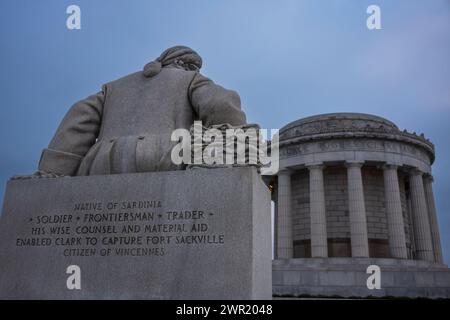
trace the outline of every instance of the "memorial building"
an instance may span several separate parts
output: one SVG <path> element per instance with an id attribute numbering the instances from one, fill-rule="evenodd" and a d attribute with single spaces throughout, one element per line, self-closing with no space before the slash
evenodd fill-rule
<path id="1" fill-rule="evenodd" d="M 435 159 L 434 145 L 422 135 L 400 130 L 393 122 L 377 116 L 357 113 L 335 113 L 313 116 L 295 121 L 280 129 L 280 170 L 274 183 L 273 198 L 275 205 L 275 249 L 273 267 L 273 286 L 275 295 L 401 296 L 450 297 L 450 273 L 443 260 L 433 189 L 432 165 Z M 381 289 L 369 291 L 366 281 L 368 277 L 366 270 L 369 265 L 377 265 L 381 271 Z"/>

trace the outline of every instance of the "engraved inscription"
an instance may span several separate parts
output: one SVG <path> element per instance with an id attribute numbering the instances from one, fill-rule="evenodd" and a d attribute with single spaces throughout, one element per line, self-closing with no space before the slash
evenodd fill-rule
<path id="1" fill-rule="evenodd" d="M 388 152 L 409 155 L 419 159 L 428 159 L 426 152 L 412 145 L 404 143 L 378 140 L 372 139 L 358 139 L 348 140 L 340 139 L 338 140 L 312 142 L 307 142 L 296 145 L 287 146 L 280 149 L 280 155 L 283 157 L 287 157 L 317 153 L 322 152 L 345 151 L 373 151 Z"/>
<path id="2" fill-rule="evenodd" d="M 218 246 L 225 244 L 225 233 L 214 230 L 214 220 L 218 218 L 215 213 L 204 208 L 175 208 L 164 204 L 159 200 L 126 200 L 124 201 L 95 201 L 74 203 L 64 212 L 42 214 L 28 217 L 29 230 L 28 234 L 17 237 L 15 245 L 20 248 L 33 247 L 45 247 L 60 250 L 62 255 L 67 257 L 82 256 L 164 256 L 176 247 L 201 245 Z"/>

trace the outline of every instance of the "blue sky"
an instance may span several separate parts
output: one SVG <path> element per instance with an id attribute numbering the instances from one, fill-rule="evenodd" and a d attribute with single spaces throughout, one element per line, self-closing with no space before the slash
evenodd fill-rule
<path id="1" fill-rule="evenodd" d="M 61 0 L 1 0 L 0 5 L 0 76 L 2 103 L 0 109 L 0 151 L 0 193 L 3 194 L 6 181 L 13 174 L 34 172 L 41 152 L 48 143 L 67 109 L 76 101 L 98 91 L 103 83 L 141 69 L 144 64 L 158 56 L 163 49 L 176 44 L 185 44 L 197 50 L 204 59 L 203 73 L 225 86 L 239 91 L 249 121 L 258 123 L 265 128 L 278 128 L 298 118 L 326 112 L 362 112 L 376 114 L 394 121 L 401 129 L 423 133 L 436 144 L 437 158 L 433 168 L 435 179 L 435 193 L 446 262 L 450 263 L 450 186 L 448 165 L 450 161 L 450 0 L 398 0 L 394 1 L 336 0 L 248 0 L 134 1 L 102 0 L 69 1 Z M 366 9 L 371 3 L 381 6 L 382 30 L 369 31 L 366 27 Z M 82 29 L 69 31 L 66 27 L 66 7 L 72 4 L 80 5 Z"/>

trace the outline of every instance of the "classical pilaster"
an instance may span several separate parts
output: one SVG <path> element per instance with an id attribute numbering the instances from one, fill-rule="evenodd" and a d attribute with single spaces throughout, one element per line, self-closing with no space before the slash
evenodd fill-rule
<path id="1" fill-rule="evenodd" d="M 366 216 L 363 185 L 361 170 L 363 163 L 359 162 L 346 162 L 347 171 L 348 187 L 349 209 L 352 257 L 369 257 L 369 253 Z"/>
<path id="2" fill-rule="evenodd" d="M 393 258 L 407 259 L 407 254 L 406 241 L 404 223 L 402 212 L 401 201 L 398 177 L 397 166 L 388 164 L 383 166 L 384 176 L 385 204 L 388 228 L 389 244 L 390 253 Z"/>
<path id="3" fill-rule="evenodd" d="M 323 169 L 323 165 L 319 164 L 315 164 L 311 165 L 307 165 L 309 172 L 310 201 L 311 243 L 311 257 L 328 257 L 327 236 L 326 216 L 325 203 Z"/>
<path id="4" fill-rule="evenodd" d="M 411 208 L 414 221 L 414 231 L 416 246 L 416 255 L 417 259 L 421 260 L 434 261 L 434 257 L 428 213 L 423 182 L 423 173 L 418 170 L 412 170 L 410 173 L 410 184 L 411 204 Z"/>
<path id="5" fill-rule="evenodd" d="M 432 186 L 433 178 L 430 174 L 424 177 L 424 188 L 427 205 L 430 227 L 431 235 L 433 247 L 435 261 L 438 263 L 443 263 L 442 251 L 440 239 L 439 229 L 435 203 L 433 190 Z"/>
<path id="6" fill-rule="evenodd" d="M 286 170 L 278 172 L 278 198 L 277 205 L 278 203 L 277 212 L 277 259 L 289 259 L 293 257 L 293 239 L 292 232 L 293 228 L 291 206 L 291 172 Z"/>

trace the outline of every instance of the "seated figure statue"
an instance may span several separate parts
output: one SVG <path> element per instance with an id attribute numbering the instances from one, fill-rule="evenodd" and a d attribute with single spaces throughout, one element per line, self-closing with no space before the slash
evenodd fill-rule
<path id="1" fill-rule="evenodd" d="M 164 51 L 156 60 L 149 63 L 140 71 L 103 85 L 100 92 L 74 104 L 63 119 L 48 147 L 43 150 L 40 160 L 38 170 L 34 177 L 76 176 L 176 170 L 183 169 L 182 165 L 174 165 L 171 160 L 171 150 L 175 143 L 170 140 L 172 131 L 180 128 L 189 129 L 195 120 L 201 120 L 205 127 L 224 123 L 234 126 L 246 125 L 246 117 L 240 106 L 240 98 L 236 92 L 225 89 L 199 73 L 202 63 L 201 57 L 193 50 L 184 46 L 175 46 Z"/>

